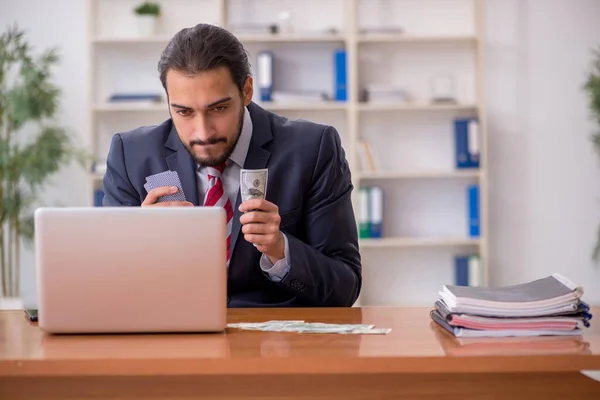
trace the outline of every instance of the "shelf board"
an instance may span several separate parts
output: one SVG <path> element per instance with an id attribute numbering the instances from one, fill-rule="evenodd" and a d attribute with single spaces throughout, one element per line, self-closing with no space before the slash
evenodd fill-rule
<path id="1" fill-rule="evenodd" d="M 369 33 L 371 34 L 358 34 L 357 39 L 358 43 L 468 43 L 477 41 L 477 37 L 473 35 L 452 35 L 418 36 L 413 36 L 404 34 Z"/>
<path id="2" fill-rule="evenodd" d="M 168 107 L 166 103 L 162 103 L 150 104 L 146 103 L 140 104 L 131 103 L 126 103 L 121 104 L 117 103 L 107 103 L 99 104 L 94 107 L 94 111 L 99 112 L 140 112 L 138 111 L 147 112 L 168 112 Z"/>
<path id="3" fill-rule="evenodd" d="M 263 43 L 267 42 L 300 43 L 328 42 L 333 43 L 342 42 L 346 41 L 346 36 L 342 34 L 328 34 L 324 33 L 308 34 L 258 34 L 234 33 L 239 40 L 244 43 Z M 476 42 L 478 37 L 469 35 L 461 36 L 413 36 L 398 34 L 361 34 L 357 36 L 357 43 L 463 43 Z M 171 40 L 172 36 L 158 35 L 156 36 L 116 36 L 94 37 L 91 39 L 92 43 L 101 44 L 166 44 Z"/>
<path id="4" fill-rule="evenodd" d="M 363 112 L 368 111 L 477 111 L 477 105 L 473 104 L 441 104 L 421 103 L 385 102 L 361 102 L 358 106 L 358 110 Z"/>
<path id="5" fill-rule="evenodd" d="M 466 237 L 450 238 L 441 237 L 423 238 L 398 237 L 394 238 L 359 239 L 361 249 L 362 248 L 376 248 L 421 247 L 442 247 L 465 246 L 475 246 L 481 243 L 480 238 L 470 238 Z"/>
<path id="6" fill-rule="evenodd" d="M 465 178 L 477 178 L 481 175 L 481 171 L 477 169 L 471 169 L 462 171 L 461 170 L 449 171 L 433 171 L 411 172 L 385 171 L 363 171 L 358 174 L 360 180 L 389 179 L 436 179 L 440 178 L 442 179 Z"/>
<path id="7" fill-rule="evenodd" d="M 345 42 L 346 36 L 335 34 L 237 34 L 236 37 L 243 43 L 267 43 L 271 42 L 290 43 L 314 43 L 316 42 L 331 43 Z M 92 43 L 99 44 L 161 44 L 166 45 L 171 40 L 171 36 L 162 36 L 158 36 L 138 37 L 134 36 L 128 37 L 96 37 L 92 38 Z"/>
<path id="8" fill-rule="evenodd" d="M 257 104 L 268 110 L 275 111 L 318 111 L 341 110 L 346 110 L 348 106 L 348 102 L 325 101 L 327 102 L 286 102 L 272 103 L 258 102 Z M 168 106 L 166 103 L 146 104 L 137 104 L 127 103 L 123 104 L 115 103 L 105 103 L 94 106 L 94 111 L 99 112 L 164 112 L 168 112 Z"/>
<path id="9" fill-rule="evenodd" d="M 91 40 L 92 43 L 97 44 L 156 44 L 167 45 L 172 38 L 168 36 L 148 36 L 146 37 L 142 36 L 138 37 L 134 36 L 128 37 L 117 37 L 119 36 L 112 37 L 108 36 L 106 37 L 93 37 Z"/>
<path id="10" fill-rule="evenodd" d="M 257 102 L 258 105 L 266 109 L 273 111 L 279 111 L 310 110 L 314 111 L 331 110 L 345 110 L 349 107 L 347 102 L 328 101 L 317 102 L 319 101 L 311 102 L 305 101 L 293 102 Z"/>
<path id="11" fill-rule="evenodd" d="M 246 34 L 242 33 L 238 34 L 234 33 L 239 40 L 243 43 L 266 43 L 270 42 L 293 43 L 313 43 L 317 42 L 332 43 L 344 42 L 346 40 L 345 36 L 337 34 Z"/>

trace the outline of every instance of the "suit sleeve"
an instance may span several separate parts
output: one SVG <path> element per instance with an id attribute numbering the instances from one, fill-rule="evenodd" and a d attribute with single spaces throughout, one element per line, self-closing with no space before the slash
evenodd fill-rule
<path id="1" fill-rule="evenodd" d="M 128 176 L 125 163 L 123 142 L 120 134 L 115 134 L 112 138 L 108 155 L 107 160 L 106 172 L 103 181 L 104 196 L 103 201 L 103 206 L 140 206 L 141 204 L 139 195 L 131 183 Z"/>
<path id="2" fill-rule="evenodd" d="M 288 235 L 290 258 L 290 270 L 280 283 L 310 303 L 326 307 L 351 307 L 358 297 L 362 285 L 361 264 L 358 242 L 358 234 L 351 199 L 353 187 L 349 167 L 337 131 L 332 127 L 327 127 L 323 133 L 310 186 L 305 196 L 304 225 L 306 232 L 304 240 Z"/>

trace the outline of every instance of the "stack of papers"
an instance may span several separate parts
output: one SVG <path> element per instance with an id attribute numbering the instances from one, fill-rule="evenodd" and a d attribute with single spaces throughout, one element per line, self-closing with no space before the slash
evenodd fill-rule
<path id="1" fill-rule="evenodd" d="M 430 315 L 433 320 L 456 337 L 495 337 L 561 335 L 580 335 L 585 328 L 590 326 L 591 315 L 589 305 L 582 301 L 583 288 L 557 273 L 556 273 L 548 277 L 517 285 L 497 288 L 472 287 L 445 285 L 438 298 Z"/>

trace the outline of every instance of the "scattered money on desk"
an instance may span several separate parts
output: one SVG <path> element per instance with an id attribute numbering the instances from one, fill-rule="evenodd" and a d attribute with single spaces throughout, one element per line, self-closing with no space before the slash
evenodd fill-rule
<path id="1" fill-rule="evenodd" d="M 227 325 L 230 328 L 234 328 L 246 330 L 255 330 L 275 332 L 315 333 L 359 334 L 388 334 L 392 329 L 375 328 L 374 325 L 358 324 L 341 324 L 319 323 L 309 323 L 302 320 L 273 320 L 271 321 L 252 323 L 231 323 Z"/>

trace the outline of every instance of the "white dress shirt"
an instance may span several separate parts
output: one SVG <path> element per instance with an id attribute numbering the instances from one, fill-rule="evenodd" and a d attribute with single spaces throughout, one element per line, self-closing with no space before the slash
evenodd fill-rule
<path id="1" fill-rule="evenodd" d="M 253 127 L 252 121 L 248 110 L 244 106 L 244 113 L 243 124 L 239 139 L 227 163 L 222 175 L 222 181 L 224 186 L 224 190 L 227 194 L 234 210 L 240 205 L 236 203 L 238 195 L 240 183 L 240 172 L 243 167 L 249 147 L 252 135 Z M 273 264 L 267 256 L 263 254 L 260 260 L 260 267 L 272 281 L 280 281 L 286 276 L 290 269 L 289 260 L 289 246 L 287 236 L 283 234 L 285 245 L 284 258 Z M 203 205 L 208 183 L 208 175 L 206 167 L 197 166 L 196 174 L 198 190 L 199 203 Z"/>

